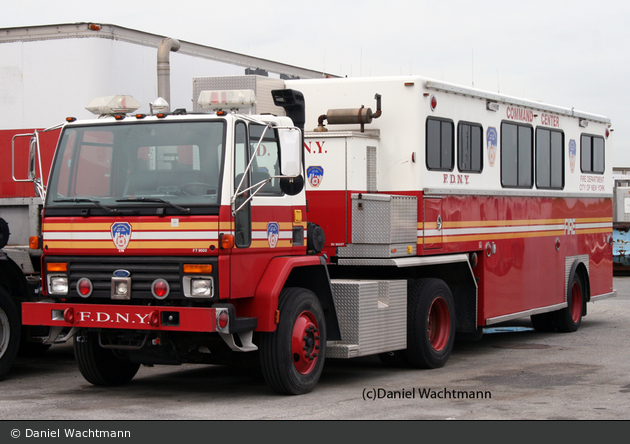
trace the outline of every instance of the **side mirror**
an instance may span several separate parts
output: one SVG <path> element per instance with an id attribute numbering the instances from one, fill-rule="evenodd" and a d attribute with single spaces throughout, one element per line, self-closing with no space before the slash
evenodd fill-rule
<path id="1" fill-rule="evenodd" d="M 30 181 L 34 181 L 37 177 L 37 139 L 34 135 L 30 140 L 29 156 L 28 173 L 28 177 Z"/>
<path id="2" fill-rule="evenodd" d="M 301 132 L 297 129 L 286 129 L 278 129 L 281 148 L 280 160 L 281 160 L 280 170 L 281 175 L 287 177 L 296 177 L 301 174 L 302 166 L 302 159 Z"/>

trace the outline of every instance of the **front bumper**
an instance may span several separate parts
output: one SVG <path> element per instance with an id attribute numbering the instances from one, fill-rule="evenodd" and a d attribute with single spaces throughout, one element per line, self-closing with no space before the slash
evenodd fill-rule
<path id="1" fill-rule="evenodd" d="M 30 303 L 24 302 L 22 306 L 22 324 L 31 325 L 57 327 L 96 328 L 138 330 L 204 332 L 220 332 L 229 333 L 229 328 L 217 328 L 217 318 L 225 308 L 214 308 L 118 305 L 106 305 L 38 302 Z"/>

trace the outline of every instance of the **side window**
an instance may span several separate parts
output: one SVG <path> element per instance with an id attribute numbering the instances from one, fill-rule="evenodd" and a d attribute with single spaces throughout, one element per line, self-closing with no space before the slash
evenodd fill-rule
<path id="1" fill-rule="evenodd" d="M 533 130 L 531 126 L 509 123 L 505 122 L 501 124 L 501 179 L 503 187 L 530 188 L 533 186 Z"/>
<path id="2" fill-rule="evenodd" d="M 544 128 L 538 128 L 536 131 L 536 186 L 539 188 L 562 189 L 564 186 L 564 135 L 561 131 L 551 130 Z"/>
<path id="3" fill-rule="evenodd" d="M 234 189 L 236 190 L 242 180 L 241 191 L 250 187 L 249 176 L 245 172 L 249 159 L 249 147 L 247 141 L 247 132 L 245 122 L 237 122 L 235 129 L 235 154 L 234 177 Z M 235 202 L 236 209 L 240 208 L 235 217 L 235 234 L 234 241 L 236 246 L 240 248 L 248 247 L 251 243 L 252 238 L 251 229 L 251 201 L 245 203 L 249 193 L 238 195 Z"/>
<path id="4" fill-rule="evenodd" d="M 600 136 L 587 135 L 583 134 L 581 137 L 581 171 L 584 173 L 591 173 L 602 174 L 604 173 L 605 165 L 604 138 Z"/>
<path id="5" fill-rule="evenodd" d="M 452 121 L 444 119 L 428 118 L 426 124 L 426 166 L 430 170 L 452 171 L 454 167 L 454 125 Z"/>
<path id="6" fill-rule="evenodd" d="M 279 167 L 278 140 L 277 131 L 272 128 L 267 129 L 267 130 L 252 164 L 252 184 L 254 185 L 269 178 L 273 178 L 261 190 L 259 195 L 281 195 L 279 179 L 272 177 L 280 175 Z M 265 127 L 260 125 L 250 124 L 250 149 L 252 154 L 254 153 Z"/>
<path id="7" fill-rule="evenodd" d="M 458 125 L 458 169 L 462 172 L 467 172 L 480 173 L 483 168 L 483 133 L 482 126 L 478 124 L 460 122 Z"/>

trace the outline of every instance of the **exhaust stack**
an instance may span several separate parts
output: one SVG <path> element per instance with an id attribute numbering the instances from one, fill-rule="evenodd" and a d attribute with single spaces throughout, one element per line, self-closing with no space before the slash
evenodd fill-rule
<path id="1" fill-rule="evenodd" d="M 168 104 L 169 109 L 166 111 L 170 110 L 170 67 L 169 56 L 171 51 L 176 53 L 180 48 L 180 43 L 178 40 L 171 38 L 164 38 L 160 43 L 158 48 L 157 63 L 158 97 L 164 99 Z"/>

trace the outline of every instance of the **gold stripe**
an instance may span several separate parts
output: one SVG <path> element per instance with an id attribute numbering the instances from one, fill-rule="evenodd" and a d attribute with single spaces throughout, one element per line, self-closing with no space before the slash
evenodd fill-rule
<path id="1" fill-rule="evenodd" d="M 565 224 L 566 219 L 534 219 L 532 220 L 512 220 L 500 221 L 496 220 L 488 221 L 448 221 L 444 222 L 444 228 L 465 228 L 488 227 L 505 227 L 524 226 L 547 225 Z M 587 223 L 612 223 L 613 219 L 610 217 L 605 217 L 601 218 L 578 218 L 575 222 L 576 224 Z M 428 222 L 424 225 L 420 221 L 417 225 L 418 229 L 428 228 L 426 229 L 436 228 L 436 222 Z"/>
<path id="2" fill-rule="evenodd" d="M 267 240 L 253 240 L 251 244 L 252 249 L 253 248 L 270 248 L 269 244 Z M 293 246 L 290 240 L 279 240 L 276 246 L 276 248 L 282 248 L 289 247 L 289 248 Z"/>
<path id="3" fill-rule="evenodd" d="M 252 230 L 262 230 L 266 231 L 267 229 L 268 222 L 252 222 Z M 293 222 L 278 222 L 280 230 L 291 230 L 293 226 Z"/>

